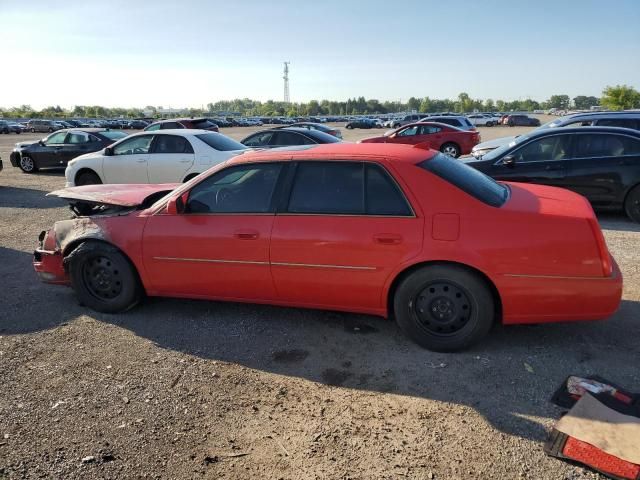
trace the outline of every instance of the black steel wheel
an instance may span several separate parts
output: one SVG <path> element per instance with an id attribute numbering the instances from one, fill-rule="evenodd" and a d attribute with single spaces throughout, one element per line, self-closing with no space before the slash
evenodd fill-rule
<path id="1" fill-rule="evenodd" d="M 479 274 L 462 266 L 451 264 L 435 264 L 418 269 L 405 277 L 398 285 L 393 301 L 395 318 L 401 329 L 414 341 L 427 349 L 442 352 L 450 352 L 462 350 L 476 343 L 487 334 L 494 322 L 496 311 L 494 298 L 487 281 Z"/>
<path id="2" fill-rule="evenodd" d="M 640 223 L 640 185 L 636 185 L 627 195 L 624 206 L 625 212 L 629 218 L 635 222 Z"/>
<path id="3" fill-rule="evenodd" d="M 116 313 L 130 309 L 139 301 L 142 289 L 135 269 L 126 257 L 114 246 L 98 241 L 88 241 L 83 243 L 70 253 L 65 259 L 65 263 L 68 267 L 72 285 L 80 302 L 97 311 L 108 313 Z"/>
<path id="4" fill-rule="evenodd" d="M 79 172 L 76 176 L 75 183 L 76 186 L 93 185 L 102 184 L 100 177 L 94 172 L 89 170 Z"/>

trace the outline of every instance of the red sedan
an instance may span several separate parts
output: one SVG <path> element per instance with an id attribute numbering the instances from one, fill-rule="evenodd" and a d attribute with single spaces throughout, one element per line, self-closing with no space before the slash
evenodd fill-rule
<path id="1" fill-rule="evenodd" d="M 97 185 L 70 188 L 53 193 L 69 200 L 79 217 L 57 222 L 49 232 L 42 232 L 34 258 L 35 269 L 46 283 L 70 284 L 83 304 L 100 312 L 125 312 L 146 295 L 238 301 L 346 311 L 394 317 L 406 334 L 428 349 L 447 351 L 461 350 L 482 338 L 495 322 L 510 324 L 604 319 L 617 310 L 621 297 L 622 277 L 608 249 L 592 209 L 584 198 L 567 190 L 530 184 L 500 183 L 448 156 L 421 147 L 339 143 L 242 154 L 181 185 Z"/>
<path id="2" fill-rule="evenodd" d="M 361 143 L 391 143 L 416 145 L 421 144 L 456 158 L 461 155 L 470 154 L 473 147 L 480 142 L 480 134 L 476 131 L 467 131 L 446 124 L 435 122 L 420 122 L 407 125 L 381 136 L 368 138 L 361 140 Z"/>

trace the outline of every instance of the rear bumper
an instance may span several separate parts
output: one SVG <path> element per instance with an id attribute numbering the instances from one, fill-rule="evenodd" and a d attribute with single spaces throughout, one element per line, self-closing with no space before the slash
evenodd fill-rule
<path id="1" fill-rule="evenodd" d="M 623 278 L 617 263 L 613 259 L 613 274 L 609 277 L 572 277 L 503 275 L 495 282 L 502 299 L 503 324 L 520 324 L 600 320 L 610 317 L 619 307 L 622 295 Z"/>

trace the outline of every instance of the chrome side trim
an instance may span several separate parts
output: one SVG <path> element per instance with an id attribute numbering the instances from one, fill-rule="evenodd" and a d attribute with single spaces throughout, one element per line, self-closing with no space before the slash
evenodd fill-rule
<path id="1" fill-rule="evenodd" d="M 376 267 L 366 266 L 355 266 L 337 265 L 315 264 L 289 263 L 285 262 L 271 262 L 272 265 L 279 266 L 301 267 L 314 268 L 341 269 L 354 270 L 362 270 L 369 271 L 376 270 Z"/>
<path id="2" fill-rule="evenodd" d="M 544 275 L 522 274 L 504 274 L 502 275 L 507 277 L 530 278 L 562 279 L 575 280 L 609 280 L 613 277 L 584 277 L 568 276 Z"/>
<path id="3" fill-rule="evenodd" d="M 228 260 L 218 259 L 208 259 L 190 258 L 168 257 L 153 257 L 154 260 L 176 261 L 189 262 L 215 263 L 232 264 L 240 264 L 263 265 L 269 265 L 269 262 L 255 261 Z"/>

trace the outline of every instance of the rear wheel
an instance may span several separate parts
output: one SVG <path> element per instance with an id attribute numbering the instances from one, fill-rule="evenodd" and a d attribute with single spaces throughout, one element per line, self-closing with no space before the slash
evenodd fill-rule
<path id="1" fill-rule="evenodd" d="M 20 159 L 19 164 L 20 169 L 24 172 L 27 173 L 32 173 L 37 171 L 38 169 L 35 163 L 35 162 L 31 157 L 27 155 L 23 155 Z"/>
<path id="2" fill-rule="evenodd" d="M 493 323 L 495 315 L 495 306 L 493 296 L 486 282 L 478 275 L 462 267 L 451 265 L 436 265 L 420 268 L 401 281 L 396 291 L 394 301 L 394 311 L 397 322 L 402 330 L 414 341 L 429 350 L 449 352 L 465 349 L 482 339 L 489 331 Z"/>
<path id="3" fill-rule="evenodd" d="M 76 176 L 75 183 L 76 186 L 103 184 L 100 178 L 95 172 L 91 171 L 83 171 Z"/>
<path id="4" fill-rule="evenodd" d="M 636 185 L 627 195 L 625 200 L 624 207 L 626 213 L 629 218 L 634 221 L 640 223 L 640 185 Z"/>
<path id="5" fill-rule="evenodd" d="M 460 153 L 460 148 L 454 143 L 444 143 L 446 144 L 442 145 L 440 151 L 445 154 L 454 158 L 455 158 L 459 157 Z"/>
<path id="6" fill-rule="evenodd" d="M 139 300 L 141 296 L 141 289 L 136 272 L 128 260 L 117 248 L 104 243 L 93 241 L 89 241 L 80 245 L 64 260 L 68 262 L 72 287 L 81 303 L 97 311 L 108 313 L 115 313 L 125 311 L 133 307 Z"/>

